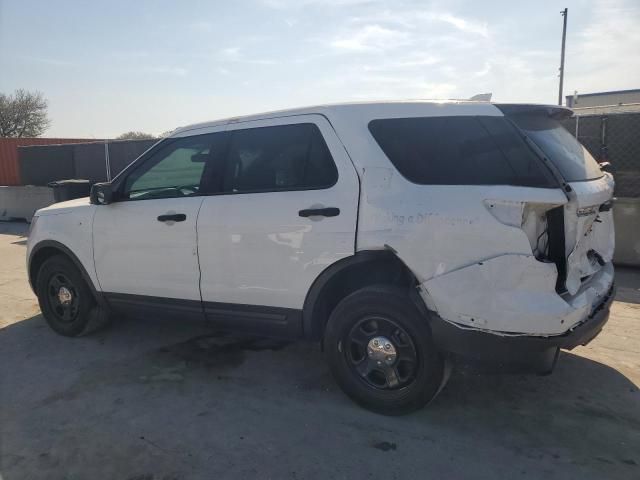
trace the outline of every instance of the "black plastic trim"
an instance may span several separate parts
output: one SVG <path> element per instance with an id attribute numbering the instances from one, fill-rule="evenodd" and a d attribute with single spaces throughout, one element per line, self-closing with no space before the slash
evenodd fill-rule
<path id="1" fill-rule="evenodd" d="M 281 338 L 296 339 L 302 338 L 302 310 L 268 306 L 212 302 L 203 302 L 206 319 L 219 329 Z"/>
<path id="2" fill-rule="evenodd" d="M 548 373 L 553 366 L 558 349 L 572 349 L 580 345 L 585 345 L 598 335 L 608 320 L 610 307 L 615 295 L 615 288 L 613 285 L 603 300 L 583 323 L 562 335 L 546 337 L 530 336 L 499 335 L 474 329 L 461 328 L 444 320 L 431 311 L 429 315 L 432 332 L 436 344 L 441 350 L 475 362 L 499 366 L 500 370 L 514 372 L 525 372 Z"/>
<path id="3" fill-rule="evenodd" d="M 335 207 L 328 207 L 326 208 L 304 209 L 299 211 L 299 216 L 302 217 L 320 216 L 329 217 L 334 217 L 340 215 L 340 209 Z"/>
<path id="4" fill-rule="evenodd" d="M 151 316 L 165 318 L 190 318 L 203 320 L 204 316 L 202 305 L 200 300 L 192 300 L 140 295 L 109 292 L 104 292 L 104 296 L 112 311 L 123 315 L 140 316 Z"/>
<path id="5" fill-rule="evenodd" d="M 555 263 L 558 272 L 555 289 L 558 293 L 562 293 L 566 292 L 566 288 L 567 260 L 565 248 L 565 233 L 564 206 L 559 206 L 547 211 L 546 215 L 547 221 L 548 251 L 547 253 L 549 260 Z"/>
<path id="6" fill-rule="evenodd" d="M 301 310 L 268 306 L 239 304 L 216 302 L 203 302 L 199 300 L 190 300 L 142 295 L 106 292 L 104 295 L 112 311 L 125 315 L 146 317 L 151 316 L 155 318 L 174 318 L 198 320 L 206 320 L 216 328 L 221 330 L 281 338 L 294 339 L 302 338 L 302 314 Z"/>
<path id="7" fill-rule="evenodd" d="M 185 221 L 187 218 L 186 214 L 165 214 L 157 217 L 157 220 L 161 222 L 169 222 L 167 221 L 180 222 Z"/>

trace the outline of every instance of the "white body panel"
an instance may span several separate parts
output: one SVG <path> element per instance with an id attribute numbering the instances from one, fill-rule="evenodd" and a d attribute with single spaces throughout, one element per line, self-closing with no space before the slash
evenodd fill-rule
<path id="1" fill-rule="evenodd" d="M 304 115 L 278 119 L 236 123 L 228 126 L 228 130 L 300 123 L 314 123 L 320 129 L 338 169 L 338 182 L 329 189 L 213 195 L 205 198 L 198 220 L 199 255 L 202 274 L 201 289 L 203 301 L 269 306 L 301 309 L 312 282 L 325 268 L 338 260 L 354 253 L 359 185 L 357 175 L 343 147 L 325 118 L 318 115 Z M 298 213 L 301 209 L 335 207 L 340 209 L 339 216 L 303 218 Z"/>
<path id="2" fill-rule="evenodd" d="M 95 253 L 95 267 L 101 290 L 110 293 L 122 293 L 192 300 L 200 300 L 196 232 L 196 218 L 204 197 L 187 197 L 117 202 L 96 208 L 93 237 Z M 156 217 L 169 213 L 185 213 L 186 221 L 174 223 L 158 221 Z"/>
<path id="3" fill-rule="evenodd" d="M 89 198 L 81 198 L 55 204 L 37 211 L 32 223 L 27 246 L 27 259 L 30 258 L 34 246 L 43 241 L 49 240 L 58 242 L 70 249 L 84 266 L 94 285 L 98 286 L 93 260 L 92 225 L 95 212 L 97 208 L 89 203 Z"/>

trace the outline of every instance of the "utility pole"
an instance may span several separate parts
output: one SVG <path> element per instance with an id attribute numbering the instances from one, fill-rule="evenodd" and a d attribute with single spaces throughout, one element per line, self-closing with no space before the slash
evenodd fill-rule
<path id="1" fill-rule="evenodd" d="M 563 105 L 563 87 L 564 71 L 565 51 L 566 33 L 568 12 L 568 8 L 566 8 L 559 13 L 564 17 L 563 22 L 562 44 L 561 49 L 561 59 L 559 71 L 560 71 L 559 78 L 559 86 L 558 101 L 558 105 Z"/>

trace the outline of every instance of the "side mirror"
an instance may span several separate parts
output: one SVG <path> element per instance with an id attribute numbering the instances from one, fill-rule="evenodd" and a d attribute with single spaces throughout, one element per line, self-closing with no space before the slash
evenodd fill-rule
<path id="1" fill-rule="evenodd" d="M 90 203 L 96 205 L 107 205 L 113 202 L 113 192 L 111 183 L 107 182 L 103 183 L 98 183 L 94 184 L 91 188 L 90 195 Z"/>

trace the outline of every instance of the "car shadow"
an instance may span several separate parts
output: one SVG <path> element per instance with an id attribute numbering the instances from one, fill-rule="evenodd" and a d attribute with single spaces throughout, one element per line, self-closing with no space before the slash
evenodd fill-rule
<path id="1" fill-rule="evenodd" d="M 518 412 L 543 418 L 549 414 L 552 406 L 559 407 L 553 411 L 553 415 L 569 413 L 567 409 L 606 418 L 623 420 L 640 430 L 640 411 L 635 409 L 634 416 L 625 418 L 625 412 L 631 404 L 626 401 L 637 400 L 638 386 L 624 375 L 615 369 L 596 361 L 570 352 L 562 351 L 552 375 L 522 375 L 479 372 L 471 367 L 457 366 L 446 387 L 430 406 L 435 411 L 445 412 L 451 410 L 484 408 L 489 405 L 503 412 Z"/>
<path id="2" fill-rule="evenodd" d="M 225 355 L 236 356 L 240 353 L 254 352 L 262 350 L 290 352 L 279 360 L 275 354 L 271 360 L 278 363 L 300 354 L 309 355 L 318 362 L 317 372 L 326 370 L 318 345 L 304 342 L 296 342 L 220 332 L 203 322 L 156 319 L 116 319 L 113 325 L 104 330 L 85 337 L 69 338 L 59 336 L 50 330 L 40 313 L 26 320 L 14 323 L 0 330 L 0 358 L 3 366 L 9 366 L 15 375 L 46 365 L 55 365 L 57 361 L 68 366 L 82 364 L 83 373 L 89 375 L 94 367 L 103 367 L 102 363 L 155 361 L 160 354 L 170 354 L 186 362 L 186 370 L 231 365 L 238 362 L 226 360 Z M 571 407 L 591 411 L 598 405 L 607 405 L 606 411 L 615 412 L 617 403 L 628 394 L 638 394 L 638 388 L 633 382 L 613 368 L 580 355 L 562 351 L 553 374 L 545 376 L 485 373 L 463 365 L 456 366 L 446 387 L 428 408 L 432 411 L 459 413 L 470 408 L 484 408 L 490 405 L 508 409 L 543 413 L 550 402 L 567 401 Z M 640 429 L 640 419 L 627 419 Z M 18 362 L 12 355 L 19 355 L 24 359 Z M 307 378 L 307 368 L 300 372 Z M 297 382 L 294 375 L 292 382 Z"/>
<path id="3" fill-rule="evenodd" d="M 627 303 L 640 304 L 640 268 L 620 267 L 616 267 L 615 275 L 615 280 L 617 287 L 616 300 Z"/>
<path id="4" fill-rule="evenodd" d="M 24 429 L 27 440 L 31 421 L 51 428 L 87 428 L 84 417 L 75 417 L 68 411 L 81 411 L 98 424 L 90 428 L 113 430 L 112 415 L 125 425 L 146 417 L 159 438 L 176 438 L 176 424 L 192 424 L 195 415 L 205 423 L 207 415 L 226 416 L 254 429 L 255 434 L 274 435 L 272 423 L 263 421 L 266 415 L 283 421 L 295 414 L 317 427 L 369 437 L 374 444 L 408 449 L 408 441 L 423 448 L 444 442 L 448 449 L 475 450 L 474 457 L 492 449 L 507 450 L 529 462 L 577 462 L 579 466 L 626 474 L 640 462 L 634 444 L 640 431 L 637 386 L 617 370 L 576 354 L 562 353 L 555 372 L 551 376 L 493 375 L 476 373 L 464 368 L 456 370 L 440 395 L 425 409 L 403 417 L 384 417 L 367 411 L 350 402 L 332 381 L 318 345 L 301 342 L 293 343 L 243 336 L 225 335 L 202 323 L 145 319 L 117 319 L 110 328 L 83 338 L 63 338 L 51 331 L 40 314 L 0 330 L 0 372 L 3 385 L 0 398 L 6 418 L 14 418 L 18 425 L 11 425 L 16 436 Z M 196 452 L 200 446 L 198 442 L 186 447 Z M 4 444 L 10 449 L 12 439 L 5 435 Z M 300 419 L 287 427 L 295 430 Z"/>

